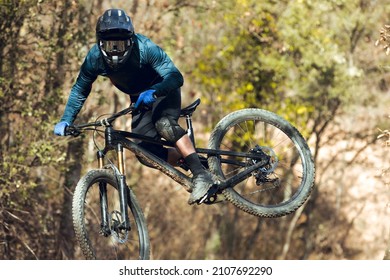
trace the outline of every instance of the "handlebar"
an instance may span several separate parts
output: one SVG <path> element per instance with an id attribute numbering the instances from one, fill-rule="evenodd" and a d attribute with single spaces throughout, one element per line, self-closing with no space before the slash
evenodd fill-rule
<path id="1" fill-rule="evenodd" d="M 123 116 L 130 113 L 136 113 L 141 109 L 135 109 L 134 105 L 130 105 L 129 107 L 119 112 L 115 113 L 109 117 L 107 118 L 102 119 L 98 121 L 83 124 L 77 125 L 71 125 L 66 127 L 65 130 L 65 135 L 68 136 L 72 136 L 76 137 L 81 134 L 82 130 L 87 128 L 103 126 L 106 127 L 111 125 L 118 117 Z"/>

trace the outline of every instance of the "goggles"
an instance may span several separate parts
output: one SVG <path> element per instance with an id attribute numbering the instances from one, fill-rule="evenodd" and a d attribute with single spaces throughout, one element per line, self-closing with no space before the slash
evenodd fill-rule
<path id="1" fill-rule="evenodd" d="M 131 46 L 131 40 L 101 40 L 100 43 L 102 50 L 111 56 L 114 55 L 122 56 Z"/>

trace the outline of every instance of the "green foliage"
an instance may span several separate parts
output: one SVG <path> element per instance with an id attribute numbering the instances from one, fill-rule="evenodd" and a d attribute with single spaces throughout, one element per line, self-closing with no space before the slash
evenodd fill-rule
<path id="1" fill-rule="evenodd" d="M 199 86 L 209 104 L 221 104 L 214 113 L 221 115 L 234 110 L 246 107 L 261 107 L 277 112 L 299 127 L 307 127 L 306 136 L 315 128 L 308 128 L 306 124 L 321 117 L 323 121 L 332 117 L 340 104 L 351 102 L 360 84 L 364 81 L 362 77 L 364 68 L 355 57 L 355 53 L 367 32 L 366 29 L 376 20 L 370 13 L 374 9 L 369 2 L 365 3 L 350 1 L 269 1 L 260 5 L 257 1 L 245 0 L 247 1 L 226 1 L 222 4 L 218 4 L 207 13 L 208 28 L 217 32 L 218 36 L 207 41 L 201 49 L 192 77 Z"/>
<path id="2" fill-rule="evenodd" d="M 254 1 L 229 1 L 213 9 L 216 15 L 207 15 L 215 25 L 222 30 L 217 38 L 217 42 L 211 41 L 204 46 L 194 75 L 205 92 L 210 93 L 209 98 L 215 101 L 223 103 L 226 111 L 268 103 L 267 98 L 277 98 L 279 91 L 276 86 L 283 78 L 282 70 L 284 61 L 277 59 L 278 48 L 274 43 L 277 39 L 275 9 L 271 4 L 259 5 Z M 228 9 L 228 13 L 220 13 L 218 9 Z"/>

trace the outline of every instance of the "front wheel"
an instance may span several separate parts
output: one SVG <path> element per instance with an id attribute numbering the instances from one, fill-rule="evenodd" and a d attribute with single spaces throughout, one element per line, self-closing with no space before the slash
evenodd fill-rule
<path id="1" fill-rule="evenodd" d="M 212 149 L 248 153 L 248 157 L 237 156 L 232 153 L 226 156 L 216 155 L 211 155 L 208 160 L 210 170 L 223 180 L 227 180 L 259 162 L 256 158 L 263 157 L 267 160 L 267 164 L 254 171 L 238 183 L 223 190 L 226 199 L 242 210 L 250 214 L 261 217 L 280 217 L 291 213 L 298 209 L 307 199 L 313 187 L 315 175 L 315 169 L 310 150 L 306 142 L 296 128 L 279 116 L 266 110 L 251 108 L 233 112 L 224 117 L 216 126 L 212 132 L 208 147 Z"/>
<path id="2" fill-rule="evenodd" d="M 127 204 L 131 229 L 121 228 L 121 216 L 119 198 L 118 183 L 112 171 L 104 169 L 90 170 L 85 176 L 81 178 L 74 192 L 72 211 L 74 228 L 77 240 L 86 259 L 149 259 L 150 255 L 150 246 L 148 233 L 145 219 L 134 193 L 129 187 L 128 190 Z M 102 198 L 103 196 L 107 206 L 105 209 L 106 215 L 102 215 Z M 103 223 L 103 216 L 106 216 L 106 224 Z"/>

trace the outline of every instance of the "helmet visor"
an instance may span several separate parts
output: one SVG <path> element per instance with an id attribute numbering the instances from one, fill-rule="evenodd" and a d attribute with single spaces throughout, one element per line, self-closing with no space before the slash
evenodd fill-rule
<path id="1" fill-rule="evenodd" d="M 118 56 L 122 56 L 131 46 L 131 41 L 129 40 L 102 40 L 101 43 L 101 48 L 110 56 L 114 56 L 112 55 Z"/>

